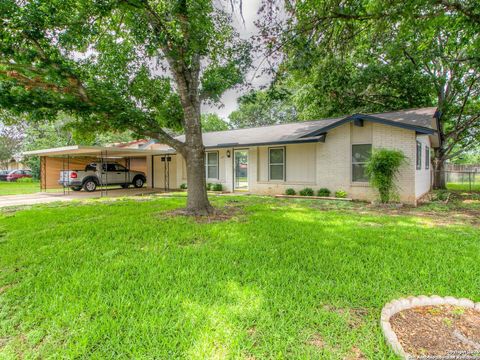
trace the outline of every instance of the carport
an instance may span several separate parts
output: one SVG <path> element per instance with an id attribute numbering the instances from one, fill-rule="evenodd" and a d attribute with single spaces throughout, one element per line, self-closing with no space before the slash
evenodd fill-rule
<path id="1" fill-rule="evenodd" d="M 50 189 L 62 189 L 65 195 L 69 194 L 71 188 L 65 187 L 57 183 L 60 177 L 60 171 L 79 170 L 83 170 L 88 163 L 95 162 L 102 164 L 113 161 L 123 165 L 130 170 L 140 171 L 145 173 L 146 177 L 146 187 L 151 188 L 155 187 L 154 180 L 152 176 L 155 171 L 155 166 L 154 157 L 161 156 L 165 157 L 174 153 L 174 149 L 160 150 L 114 147 L 88 146 L 75 145 L 70 146 L 46 149 L 24 152 L 25 156 L 40 156 L 40 191 L 45 192 Z M 106 195 L 109 190 L 107 177 L 104 183 L 99 186 L 102 195 Z"/>

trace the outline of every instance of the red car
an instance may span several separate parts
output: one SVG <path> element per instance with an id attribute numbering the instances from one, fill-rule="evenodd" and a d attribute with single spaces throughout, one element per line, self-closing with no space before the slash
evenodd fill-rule
<path id="1" fill-rule="evenodd" d="M 30 170 L 13 170 L 7 175 L 6 180 L 11 182 L 12 181 L 17 181 L 18 179 L 27 177 L 28 178 L 32 178 L 32 174 Z"/>

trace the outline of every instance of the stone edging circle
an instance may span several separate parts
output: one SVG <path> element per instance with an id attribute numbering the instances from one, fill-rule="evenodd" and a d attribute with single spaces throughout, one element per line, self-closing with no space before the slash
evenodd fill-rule
<path id="1" fill-rule="evenodd" d="M 458 299 L 450 296 L 442 297 L 434 295 L 429 297 L 422 295 L 421 296 L 415 297 L 401 298 L 387 303 L 382 309 L 380 322 L 381 328 L 387 342 L 397 355 L 404 359 L 409 359 L 409 355 L 404 350 L 391 326 L 389 319 L 395 314 L 401 311 L 417 307 L 439 305 L 451 305 L 474 309 L 480 312 L 480 302 L 475 303 L 471 300 L 464 298 Z"/>

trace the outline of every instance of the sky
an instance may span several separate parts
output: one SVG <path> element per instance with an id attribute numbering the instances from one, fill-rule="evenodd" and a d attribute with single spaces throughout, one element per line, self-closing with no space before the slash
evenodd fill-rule
<path id="1" fill-rule="evenodd" d="M 258 14 L 257 14 L 261 4 L 261 0 L 243 0 L 242 6 L 245 23 L 244 24 L 238 13 L 233 14 L 234 18 L 234 25 L 242 38 L 247 39 L 256 34 L 258 30 L 254 23 L 257 18 L 258 20 Z M 224 93 L 221 99 L 222 106 L 202 105 L 202 113 L 215 113 L 224 119 L 228 121 L 228 116 L 230 113 L 238 108 L 237 98 L 248 90 L 239 91 L 239 90 L 232 89 Z M 266 76 L 259 77 L 255 77 L 252 82 L 252 86 L 255 88 L 268 83 L 270 79 Z M 255 70 L 255 60 L 254 63 L 254 67 L 247 76 L 247 80 L 251 81 Z"/>

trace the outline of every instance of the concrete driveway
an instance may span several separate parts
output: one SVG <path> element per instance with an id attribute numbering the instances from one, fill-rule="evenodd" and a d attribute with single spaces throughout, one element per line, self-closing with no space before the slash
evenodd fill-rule
<path id="1" fill-rule="evenodd" d="M 89 193 L 84 191 L 78 192 L 72 192 L 65 194 L 63 192 L 57 193 L 43 193 L 43 192 L 31 194 L 0 196 L 0 208 L 6 207 L 41 204 L 62 201 L 82 200 L 83 199 L 106 197 L 109 198 L 131 196 L 138 196 L 154 194 L 162 191 L 147 188 L 135 189 L 137 188 L 124 189 L 118 188 L 120 189 L 108 189 L 108 191 L 97 191 Z"/>

